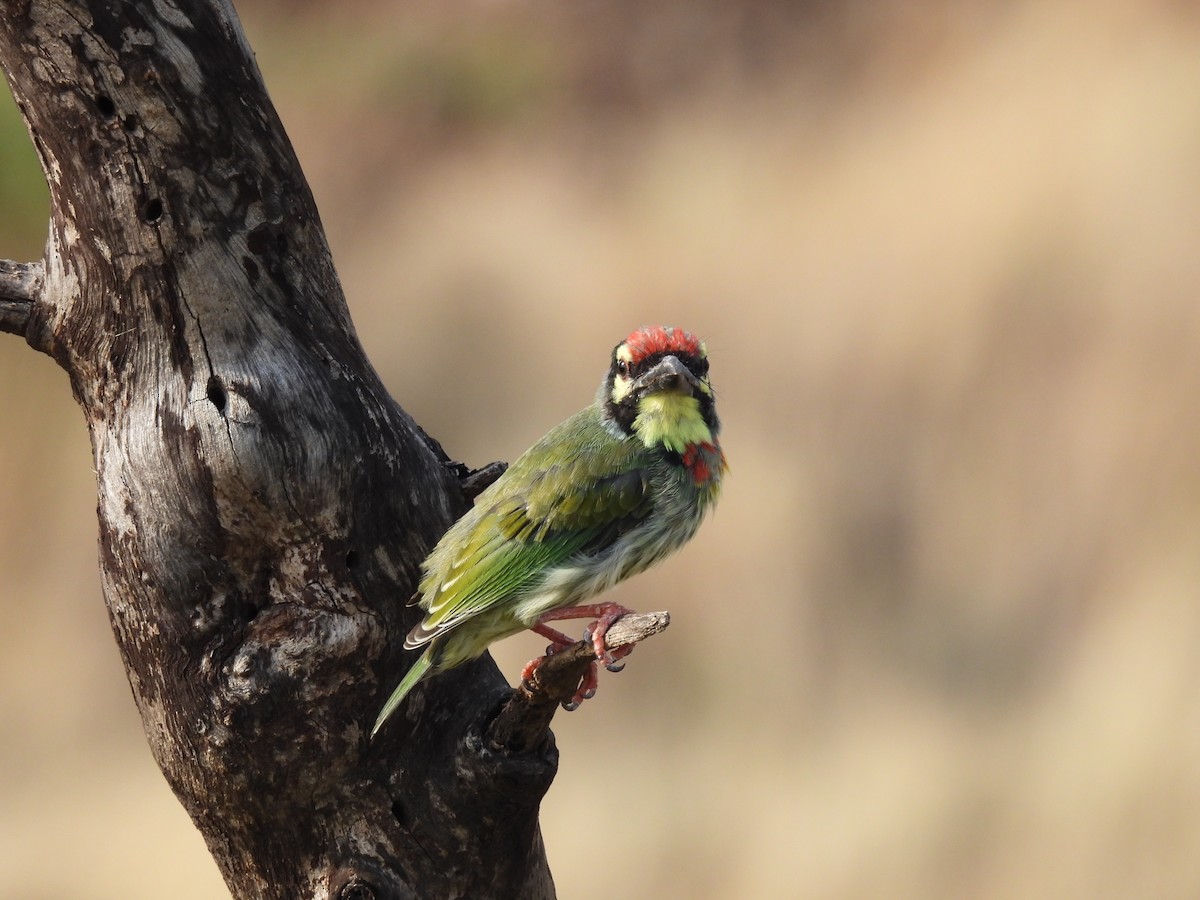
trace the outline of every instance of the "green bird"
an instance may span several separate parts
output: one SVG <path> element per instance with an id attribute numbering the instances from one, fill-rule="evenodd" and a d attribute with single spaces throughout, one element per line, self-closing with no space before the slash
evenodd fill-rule
<path id="1" fill-rule="evenodd" d="M 529 629 L 552 640 L 551 653 L 575 642 L 546 624 L 558 619 L 595 618 L 585 633 L 600 660 L 613 672 L 632 647 L 609 649 L 603 638 L 612 622 L 630 611 L 614 603 L 581 604 L 674 552 L 694 535 L 704 515 L 717 499 L 726 462 L 718 441 L 719 426 L 705 345 L 686 330 L 657 326 L 638 329 L 614 348 L 609 369 L 594 402 L 557 426 L 513 463 L 502 476 L 479 495 L 473 507 L 447 531 L 422 565 L 422 579 L 413 600 L 427 615 L 405 638 L 405 649 L 424 649 L 380 711 L 371 735 L 375 735 L 413 687 L 424 678 L 480 656 L 493 641 Z M 568 708 L 595 694 L 597 679 L 594 663 Z M 522 675 L 527 678 L 541 658 L 527 665 Z"/>

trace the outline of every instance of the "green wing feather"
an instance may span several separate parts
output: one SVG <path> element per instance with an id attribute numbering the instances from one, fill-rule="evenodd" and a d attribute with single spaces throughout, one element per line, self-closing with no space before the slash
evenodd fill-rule
<path id="1" fill-rule="evenodd" d="M 594 406 L 563 422 L 516 461 L 504 475 L 478 498 L 475 506 L 447 532 L 428 559 L 420 591 L 427 617 L 411 634 L 405 646 L 417 647 L 467 620 L 538 583 L 542 575 L 579 553 L 600 549 L 650 512 L 642 445 L 613 436 L 604 427 Z"/>
<path id="2" fill-rule="evenodd" d="M 400 683 L 393 691 L 378 715 L 370 736 L 373 738 L 409 692 L 429 671 L 433 663 L 431 650 L 426 650 L 413 664 Z"/>

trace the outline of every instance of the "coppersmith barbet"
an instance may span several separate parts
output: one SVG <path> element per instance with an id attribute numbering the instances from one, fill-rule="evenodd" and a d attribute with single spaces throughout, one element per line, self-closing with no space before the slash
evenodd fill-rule
<path id="1" fill-rule="evenodd" d="M 603 638 L 610 624 L 629 610 L 612 603 L 582 604 L 665 557 L 690 539 L 718 495 L 727 464 L 717 438 L 719 429 L 705 345 L 690 333 L 676 328 L 656 326 L 638 329 L 614 348 L 608 372 L 593 403 L 557 426 L 514 462 L 502 476 L 479 495 L 473 507 L 446 532 L 424 562 L 415 602 L 427 613 L 405 640 L 406 649 L 425 648 L 383 706 L 372 733 L 376 733 L 419 680 L 481 655 L 493 641 L 529 628 L 552 641 L 551 652 L 575 642 L 546 624 L 557 619 L 595 618 L 587 633 L 600 659 L 612 670 L 630 648 L 608 649 Z M 593 695 L 597 681 L 594 664 L 568 708 Z M 527 677 L 539 660 L 532 661 L 523 674 Z"/>

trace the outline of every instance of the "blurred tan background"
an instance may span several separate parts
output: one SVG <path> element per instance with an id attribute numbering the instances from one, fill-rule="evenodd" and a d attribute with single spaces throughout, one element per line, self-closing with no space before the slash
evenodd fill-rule
<path id="1" fill-rule="evenodd" d="M 1200 885 L 1200 16 L 1191 3 L 1105 0 L 806 2 L 688 0 L 288 3 L 239 3 L 259 63 L 313 187 L 361 338 L 395 396 L 459 460 L 509 459 L 593 395 L 613 344 L 640 323 L 678 323 L 707 337 L 732 471 L 718 512 L 682 554 L 619 591 L 623 604 L 673 611 L 672 628 L 639 650 L 581 711 L 556 719 L 562 770 L 545 803 L 542 825 L 561 898 L 1197 898 Z M 89 445 L 63 373 L 12 336 L 0 336 L 0 586 L 0 897 L 224 897 L 223 883 L 147 751 L 99 595 Z M 8 97 L 0 108 L 0 257 L 38 258 L 45 235 L 45 190 Z M 500 645 L 496 659 L 511 679 L 542 642 L 525 634 Z M 596 874 L 601 860 L 622 874 L 615 883 Z"/>

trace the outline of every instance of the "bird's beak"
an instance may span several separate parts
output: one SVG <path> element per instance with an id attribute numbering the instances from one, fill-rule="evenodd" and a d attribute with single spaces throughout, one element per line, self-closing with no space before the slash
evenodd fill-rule
<path id="1" fill-rule="evenodd" d="M 699 381 L 688 368 L 674 356 L 667 355 L 654 368 L 644 374 L 639 380 L 640 393 L 672 392 L 691 396 L 699 387 Z"/>

